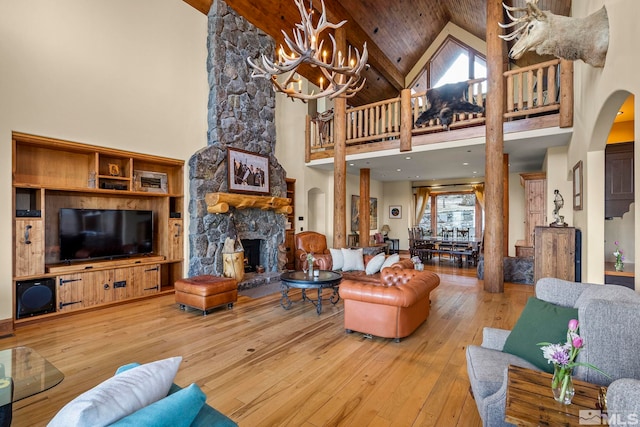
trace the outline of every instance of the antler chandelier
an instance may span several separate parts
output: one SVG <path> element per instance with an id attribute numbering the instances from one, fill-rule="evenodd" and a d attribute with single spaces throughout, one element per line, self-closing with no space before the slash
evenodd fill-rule
<path id="1" fill-rule="evenodd" d="M 326 97 L 331 99 L 341 96 L 347 98 L 353 97 L 363 86 L 366 79 L 360 76 L 367 65 L 368 51 L 365 43 L 361 54 L 354 48 L 354 56 L 349 46 L 346 57 L 337 49 L 335 39 L 332 34 L 328 34 L 332 44 L 331 57 L 328 58 L 327 50 L 323 50 L 324 40 L 320 40 L 321 33 L 328 28 L 335 29 L 339 28 L 347 22 L 345 20 L 336 25 L 327 21 L 324 2 L 322 1 L 322 12 L 315 28 L 312 21 L 313 10 L 311 1 L 309 11 L 304 8 L 303 0 L 294 0 L 299 10 L 302 22 L 297 24 L 293 30 L 293 40 L 283 29 L 284 40 L 291 53 L 286 53 L 282 45 L 278 50 L 278 58 L 276 62 L 272 61 L 262 53 L 260 65 L 247 58 L 248 62 L 253 68 L 252 77 L 260 77 L 270 79 L 275 91 L 281 92 L 292 98 L 300 99 L 304 101 Z M 302 81 L 297 69 L 302 64 L 308 64 L 313 67 L 318 67 L 323 76 L 320 80 L 320 93 L 302 94 Z M 328 85 L 324 87 L 325 80 Z"/>

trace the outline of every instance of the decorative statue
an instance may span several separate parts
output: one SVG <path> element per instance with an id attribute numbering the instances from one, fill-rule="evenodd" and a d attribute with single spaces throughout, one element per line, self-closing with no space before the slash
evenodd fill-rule
<path id="1" fill-rule="evenodd" d="M 604 6 L 599 10 L 584 18 L 567 17 L 540 10 L 537 5 L 538 0 L 527 0 L 526 7 L 522 8 L 508 6 L 503 3 L 506 13 L 513 22 L 506 24 L 498 24 L 503 28 L 511 28 L 519 24 L 522 25 L 509 34 L 498 36 L 506 41 L 518 39 L 509 52 L 509 56 L 514 59 L 518 59 L 527 51 L 535 50 L 538 55 L 550 55 L 569 60 L 581 59 L 586 63 L 595 67 L 603 67 L 605 63 L 609 40 L 609 29 L 607 12 Z M 517 18 L 513 16 L 510 12 L 525 12 L 526 14 Z"/>
<path id="2" fill-rule="evenodd" d="M 564 226 L 564 216 L 559 215 L 559 211 L 564 205 L 564 199 L 557 188 L 554 192 L 554 207 L 553 214 L 555 221 L 554 225 L 560 226 Z"/>

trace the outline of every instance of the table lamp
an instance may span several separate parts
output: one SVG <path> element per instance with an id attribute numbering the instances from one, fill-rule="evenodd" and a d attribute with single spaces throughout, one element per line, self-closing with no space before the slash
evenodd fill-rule
<path id="1" fill-rule="evenodd" d="M 384 224 L 381 229 L 382 234 L 383 232 L 384 237 L 387 237 L 389 232 L 390 232 L 390 228 L 388 224 Z"/>

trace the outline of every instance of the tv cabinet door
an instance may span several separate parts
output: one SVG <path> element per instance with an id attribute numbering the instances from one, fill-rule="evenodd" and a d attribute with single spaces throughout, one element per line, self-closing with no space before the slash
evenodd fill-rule
<path id="1" fill-rule="evenodd" d="M 81 274 L 83 286 L 83 300 L 82 307 L 88 307 L 96 305 L 108 303 L 114 301 L 114 295 L 115 291 L 114 287 L 114 283 L 111 270 L 102 270 L 104 271 L 99 271 L 83 273 Z"/>
<path id="2" fill-rule="evenodd" d="M 40 218 L 15 219 L 15 276 L 18 277 L 43 274 L 45 269 L 44 254 L 44 237 L 43 220 Z"/>
<path id="3" fill-rule="evenodd" d="M 168 254 L 167 259 L 172 260 L 181 260 L 183 257 L 183 219 L 169 219 L 169 243 Z"/>
<path id="4" fill-rule="evenodd" d="M 138 266 L 129 268 L 131 278 L 133 285 L 133 296 L 135 297 L 155 294 L 159 292 L 161 287 L 160 276 L 160 264 L 151 264 L 149 265 Z"/>

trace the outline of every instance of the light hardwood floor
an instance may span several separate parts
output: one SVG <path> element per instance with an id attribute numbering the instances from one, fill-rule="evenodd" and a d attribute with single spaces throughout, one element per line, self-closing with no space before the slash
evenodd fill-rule
<path id="1" fill-rule="evenodd" d="M 47 391 L 15 403 L 13 426 L 44 426 L 63 405 L 74 397 L 113 375 L 117 367 L 133 361 L 142 363 L 178 355 L 184 357 L 175 382 L 183 386 L 196 382 L 207 395 L 207 402 L 243 426 L 480 426 L 481 422 L 469 390 L 465 358 L 466 345 L 480 343 L 483 326 L 511 328 L 533 290 L 532 286 L 506 283 L 504 294 L 484 293 L 482 281 L 475 278 L 475 268 L 458 268 L 444 262 L 440 265 L 426 266 L 440 274 L 441 284 L 431 295 L 432 306 L 429 318 L 414 334 L 398 343 L 380 338 L 367 339 L 360 333 L 346 334 L 343 328 L 343 304 L 325 304 L 320 316 L 309 303 L 301 304 L 299 292 L 292 292 L 294 303 L 288 312 L 279 307 L 279 293 L 256 299 L 241 296 L 232 310 L 217 309 L 204 318 L 198 311 L 180 311 L 170 295 L 19 327 L 15 336 L 0 339 L 0 347 L 29 346 L 48 359 L 66 375 L 62 383 Z"/>

